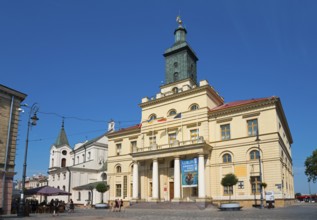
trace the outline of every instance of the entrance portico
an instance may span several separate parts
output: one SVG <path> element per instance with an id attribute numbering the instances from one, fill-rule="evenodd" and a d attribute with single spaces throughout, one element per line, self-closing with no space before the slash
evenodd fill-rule
<path id="1" fill-rule="evenodd" d="M 190 196 L 192 202 L 193 199 L 201 201 L 206 198 L 205 189 L 205 157 L 211 152 L 211 146 L 205 143 L 198 143 L 186 146 L 181 146 L 165 149 L 159 149 L 145 151 L 135 152 L 131 154 L 134 160 L 133 171 L 133 200 L 136 201 L 138 200 L 154 202 L 167 201 L 177 202 L 184 201 L 188 201 L 188 197 Z M 194 190 L 188 187 L 185 189 L 182 183 L 181 161 L 185 159 L 192 159 L 197 157 L 198 161 L 198 186 L 193 186 Z M 143 170 L 139 169 L 140 164 L 143 164 Z M 143 194 L 139 193 L 139 189 L 143 189 Z M 191 192 L 198 192 L 198 195 Z M 168 167 L 165 165 L 170 165 L 173 167 Z"/>

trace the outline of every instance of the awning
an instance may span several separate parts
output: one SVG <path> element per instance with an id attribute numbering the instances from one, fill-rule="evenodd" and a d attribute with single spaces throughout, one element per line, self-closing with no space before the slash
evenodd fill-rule
<path id="1" fill-rule="evenodd" d="M 104 183 L 109 189 L 109 184 L 108 186 L 106 181 L 96 181 L 98 182 L 94 182 L 79 186 L 73 187 L 73 190 L 92 190 L 96 188 L 96 186 L 100 183 Z"/>

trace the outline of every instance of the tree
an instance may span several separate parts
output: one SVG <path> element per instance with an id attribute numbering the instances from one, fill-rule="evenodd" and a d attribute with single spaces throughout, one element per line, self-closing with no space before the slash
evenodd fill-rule
<path id="1" fill-rule="evenodd" d="M 98 183 L 96 186 L 96 190 L 101 193 L 102 197 L 101 195 L 101 203 L 103 203 L 103 193 L 107 191 L 108 189 L 107 185 L 104 183 Z"/>
<path id="2" fill-rule="evenodd" d="M 263 182 L 261 183 L 261 187 L 263 187 L 265 189 L 267 187 L 267 183 Z"/>
<path id="3" fill-rule="evenodd" d="M 308 178 L 309 183 L 311 181 L 313 181 L 315 183 L 317 179 L 317 150 L 316 150 L 314 151 L 313 151 L 312 155 L 306 158 L 305 164 L 306 170 L 305 168 L 305 173 Z"/>
<path id="4" fill-rule="evenodd" d="M 237 184 L 238 180 L 238 179 L 235 175 L 235 174 L 230 173 L 228 174 L 227 174 L 223 177 L 221 181 L 221 185 L 225 187 L 229 187 L 229 188 Z M 229 189 L 229 201 L 231 201 L 231 192 Z"/>

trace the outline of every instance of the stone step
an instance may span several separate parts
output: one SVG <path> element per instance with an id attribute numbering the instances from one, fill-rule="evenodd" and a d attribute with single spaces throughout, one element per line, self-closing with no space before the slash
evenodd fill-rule
<path id="1" fill-rule="evenodd" d="M 204 209 L 208 207 L 215 207 L 211 204 L 207 204 L 207 207 L 203 207 L 201 204 L 194 202 L 182 202 L 178 203 L 170 202 L 157 202 L 159 203 L 151 202 L 139 202 L 137 203 L 132 203 L 130 207 L 128 208 L 135 209 L 180 209 L 193 210 L 197 210 Z"/>

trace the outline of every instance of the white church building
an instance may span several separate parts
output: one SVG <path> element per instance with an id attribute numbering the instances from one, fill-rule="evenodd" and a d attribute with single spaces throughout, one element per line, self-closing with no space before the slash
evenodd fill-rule
<path id="1" fill-rule="evenodd" d="M 105 192 L 103 195 L 95 190 L 95 186 L 100 182 L 107 182 L 107 168 L 108 146 L 108 138 L 104 134 L 91 140 L 88 140 L 83 143 L 78 143 L 72 148 L 69 143 L 64 127 L 64 121 L 63 123 L 60 132 L 55 142 L 50 149 L 50 159 L 48 173 L 49 176 L 48 181 L 48 185 L 71 193 L 70 196 L 53 196 L 48 198 L 49 202 L 53 197 L 66 202 L 71 198 L 76 205 L 86 205 L 88 204 L 93 205 L 102 201 L 107 202 L 109 198 L 109 193 Z M 114 122 L 110 121 L 108 130 L 114 129 Z"/>

